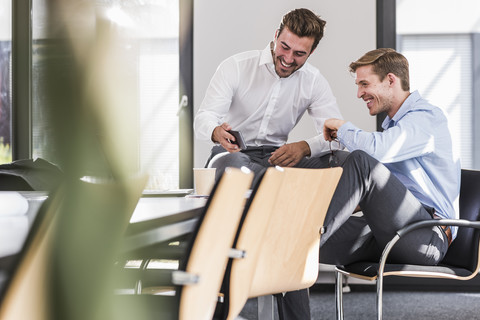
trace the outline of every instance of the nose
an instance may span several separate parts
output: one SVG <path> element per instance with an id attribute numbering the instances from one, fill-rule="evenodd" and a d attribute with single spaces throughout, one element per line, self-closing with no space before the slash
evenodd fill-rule
<path id="1" fill-rule="evenodd" d="M 364 94 L 364 90 L 359 86 L 357 90 L 357 98 L 362 98 L 362 97 Z"/>
<path id="2" fill-rule="evenodd" d="M 290 51 L 289 51 L 285 53 L 284 58 L 285 63 L 290 64 L 294 61 L 293 57 L 293 53 Z"/>

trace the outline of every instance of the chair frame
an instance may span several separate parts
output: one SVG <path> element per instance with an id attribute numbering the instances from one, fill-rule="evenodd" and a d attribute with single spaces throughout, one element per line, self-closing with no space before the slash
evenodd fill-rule
<path id="1" fill-rule="evenodd" d="M 376 286 L 377 292 L 376 296 L 377 316 L 378 320 L 382 320 L 383 310 L 383 283 L 384 277 L 389 275 L 398 276 L 432 278 L 438 278 L 460 280 L 469 280 L 476 276 L 480 269 L 480 239 L 476 246 L 478 251 L 476 264 L 474 268 L 464 275 L 457 275 L 435 270 L 436 266 L 432 266 L 430 270 L 399 270 L 385 270 L 389 254 L 394 246 L 402 237 L 411 232 L 423 228 L 427 228 L 435 226 L 456 226 L 460 228 L 471 228 L 480 230 L 480 221 L 474 221 L 463 219 L 436 219 L 434 220 L 426 220 L 413 223 L 397 231 L 396 235 L 388 242 L 383 251 L 378 265 L 378 269 L 376 275 L 371 276 L 364 274 L 350 272 L 348 267 L 336 266 L 335 271 L 336 320 L 344 320 L 343 307 L 343 280 L 344 276 L 350 276 L 356 278 L 373 281 L 376 280 Z M 371 262 L 370 266 L 377 265 Z"/>

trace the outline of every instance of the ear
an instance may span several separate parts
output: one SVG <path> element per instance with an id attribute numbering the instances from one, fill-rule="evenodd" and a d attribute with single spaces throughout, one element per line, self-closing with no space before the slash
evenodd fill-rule
<path id="1" fill-rule="evenodd" d="M 390 86 L 394 86 L 399 80 L 397 76 L 396 75 L 392 73 L 388 73 L 387 76 L 387 80 L 388 78 L 389 84 Z"/>
<path id="2" fill-rule="evenodd" d="M 278 28 L 275 32 L 274 39 L 274 41 L 276 41 L 279 33 L 279 29 Z"/>

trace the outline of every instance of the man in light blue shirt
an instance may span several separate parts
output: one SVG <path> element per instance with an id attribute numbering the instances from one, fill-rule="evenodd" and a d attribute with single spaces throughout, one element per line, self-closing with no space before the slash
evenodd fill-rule
<path id="1" fill-rule="evenodd" d="M 408 62 L 404 56 L 392 49 L 378 49 L 369 52 L 350 65 L 350 71 L 356 73 L 357 95 L 364 100 L 372 116 L 384 112 L 388 115 L 382 125 L 384 132 L 365 132 L 349 122 L 339 119 L 329 119 L 325 121 L 324 136 L 329 141 L 336 139 L 352 152 L 343 165 L 344 171 L 325 218 L 326 231 L 321 241 L 320 262 L 334 264 L 346 264 L 363 260 L 378 260 L 387 242 L 393 238 L 395 231 L 415 221 L 427 219 L 458 218 L 458 201 L 460 186 L 460 161 L 454 152 L 447 119 L 443 111 L 422 99 L 417 91 L 410 94 Z M 402 238 L 391 252 L 390 262 L 434 265 L 442 260 L 451 242 L 456 237 L 456 228 L 433 227 L 415 231 Z M 350 215 L 356 210 L 362 210 L 363 216 Z"/>

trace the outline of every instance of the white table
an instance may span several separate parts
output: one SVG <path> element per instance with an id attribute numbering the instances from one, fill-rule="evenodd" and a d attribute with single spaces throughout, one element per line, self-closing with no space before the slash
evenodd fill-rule
<path id="1" fill-rule="evenodd" d="M 206 202 L 206 198 L 182 197 L 141 197 L 131 217 L 130 223 L 136 223 L 169 217 L 187 211 L 205 206 Z"/>
<path id="2" fill-rule="evenodd" d="M 21 250 L 37 212 L 41 204 L 47 197 L 46 192 L 23 192 L 1 191 L 0 194 L 0 258 L 18 253 Z"/>
<path id="3" fill-rule="evenodd" d="M 194 230 L 203 207 L 205 206 L 207 200 L 203 198 L 175 197 L 142 197 L 139 202 L 133 214 L 122 245 L 123 251 L 128 251 L 162 242 L 182 236 Z"/>
<path id="4" fill-rule="evenodd" d="M 193 230 L 201 210 L 205 205 L 207 199 L 201 198 L 177 197 L 158 197 L 151 196 L 140 198 L 136 208 L 133 212 L 125 241 L 126 249 L 132 249 L 179 236 Z M 48 197 L 47 192 L 0 192 L 0 229 L 0 258 L 9 256 L 19 253 L 23 245 L 40 206 Z"/>

